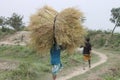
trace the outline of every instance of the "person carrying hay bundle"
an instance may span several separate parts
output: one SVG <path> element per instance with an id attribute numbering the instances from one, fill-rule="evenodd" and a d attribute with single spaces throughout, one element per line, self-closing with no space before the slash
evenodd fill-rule
<path id="1" fill-rule="evenodd" d="M 53 80 L 56 80 L 57 75 L 59 71 L 63 68 L 62 65 L 60 58 L 61 50 L 60 46 L 56 44 L 53 44 L 53 46 L 50 51 L 51 58 L 52 72 Z"/>
<path id="2" fill-rule="evenodd" d="M 50 52 L 51 59 L 52 71 L 53 80 L 56 80 L 57 75 L 59 71 L 63 68 L 61 61 L 60 54 L 61 54 L 62 46 L 58 45 L 56 40 L 55 33 L 55 24 L 57 15 L 54 20 L 53 29 L 53 44 L 51 49 Z"/>
<path id="3" fill-rule="evenodd" d="M 91 65 L 91 53 L 92 47 L 89 41 L 90 41 L 90 38 L 86 38 L 85 46 L 83 48 L 83 59 L 85 62 L 83 62 L 83 69 L 85 69 L 85 63 L 87 61 L 88 61 L 89 67 L 90 69 Z"/>
<path id="4" fill-rule="evenodd" d="M 83 27 L 81 19 L 83 16 L 82 12 L 74 8 L 69 8 L 65 9 L 62 11 L 58 13 L 57 11 L 52 8 L 48 6 L 44 6 L 43 8 L 39 9 L 37 13 L 31 16 L 30 24 L 29 25 L 29 29 L 31 32 L 30 39 L 31 37 L 30 43 L 31 47 L 36 50 L 39 54 L 43 55 L 47 53 L 50 53 L 51 57 L 51 63 L 53 66 L 53 71 L 52 69 L 53 76 L 53 80 L 57 79 L 56 78 L 56 75 L 59 71 L 62 66 L 60 58 L 61 51 L 64 46 L 65 48 L 65 52 L 68 53 L 73 53 L 79 46 L 84 44 L 85 39 L 84 38 L 86 35 L 86 31 Z M 57 67 L 57 71 L 56 69 Z"/>

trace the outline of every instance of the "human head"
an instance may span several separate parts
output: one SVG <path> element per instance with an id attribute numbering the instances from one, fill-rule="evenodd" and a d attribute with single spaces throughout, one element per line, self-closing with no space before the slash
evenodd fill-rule
<path id="1" fill-rule="evenodd" d="M 89 42 L 90 40 L 89 36 L 88 38 L 87 36 L 86 41 Z"/>

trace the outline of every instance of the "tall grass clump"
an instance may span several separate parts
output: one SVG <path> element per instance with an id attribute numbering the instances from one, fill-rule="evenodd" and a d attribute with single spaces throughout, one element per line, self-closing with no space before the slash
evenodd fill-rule
<path id="1" fill-rule="evenodd" d="M 19 64 L 21 65 L 16 69 L 12 71 L 10 71 L 12 72 L 8 74 L 6 78 L 6 80 L 32 80 L 36 79 L 37 76 L 38 78 L 38 71 L 35 67 L 35 66 L 29 63 L 21 63 L 23 64 Z"/>

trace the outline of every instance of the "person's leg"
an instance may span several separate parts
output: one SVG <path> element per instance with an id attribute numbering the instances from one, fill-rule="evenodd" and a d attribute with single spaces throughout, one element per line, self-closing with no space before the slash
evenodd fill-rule
<path id="1" fill-rule="evenodd" d="M 53 80 L 56 80 L 57 75 L 54 75 L 53 73 Z"/>
<path id="2" fill-rule="evenodd" d="M 83 55 L 83 70 L 85 70 L 85 61 L 86 63 L 85 59 L 85 55 Z"/>
<path id="3" fill-rule="evenodd" d="M 88 65 L 89 63 L 89 68 L 91 68 L 91 55 L 89 53 Z"/>
<path id="4" fill-rule="evenodd" d="M 60 64 L 56 65 L 53 65 L 52 70 L 53 80 L 56 80 L 57 75 L 60 69 Z"/>
<path id="5" fill-rule="evenodd" d="M 91 68 L 91 60 L 89 58 L 88 62 L 89 64 L 89 68 Z"/>
<path id="6" fill-rule="evenodd" d="M 52 76 L 53 80 L 56 80 L 56 65 L 53 65 L 52 68 Z"/>

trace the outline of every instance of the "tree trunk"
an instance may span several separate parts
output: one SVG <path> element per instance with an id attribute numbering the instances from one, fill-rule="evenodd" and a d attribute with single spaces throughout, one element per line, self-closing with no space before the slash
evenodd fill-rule
<path id="1" fill-rule="evenodd" d="M 116 25 L 115 25 L 110 35 L 110 37 L 109 35 L 105 42 L 104 46 L 107 47 L 109 43 L 112 39 L 113 35 L 114 32 L 116 27 L 118 26 Z"/>
<path id="2" fill-rule="evenodd" d="M 2 32 L 5 32 L 5 29 L 3 25 L 2 28 Z"/>
<path id="3" fill-rule="evenodd" d="M 115 25 L 112 31 L 111 36 L 112 37 L 115 29 L 117 26 L 118 25 Z"/>

